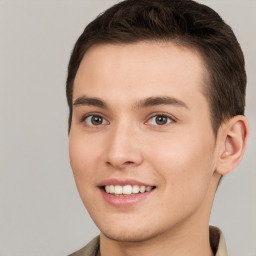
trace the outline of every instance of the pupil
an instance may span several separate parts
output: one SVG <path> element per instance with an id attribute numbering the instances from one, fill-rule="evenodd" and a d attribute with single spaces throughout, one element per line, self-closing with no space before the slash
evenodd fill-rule
<path id="1" fill-rule="evenodd" d="M 93 116 L 92 119 L 92 124 L 97 125 L 102 124 L 102 117 L 98 116 Z"/>
<path id="2" fill-rule="evenodd" d="M 167 117 L 163 116 L 158 116 L 156 120 L 156 123 L 160 125 L 166 124 L 167 120 Z"/>

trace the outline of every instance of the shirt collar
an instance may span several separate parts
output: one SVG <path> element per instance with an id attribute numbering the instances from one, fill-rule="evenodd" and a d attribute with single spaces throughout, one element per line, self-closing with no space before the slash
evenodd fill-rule
<path id="1" fill-rule="evenodd" d="M 210 242 L 212 249 L 215 254 L 215 256 L 228 256 L 227 249 L 224 236 L 222 232 L 219 228 L 212 226 L 210 226 Z"/>

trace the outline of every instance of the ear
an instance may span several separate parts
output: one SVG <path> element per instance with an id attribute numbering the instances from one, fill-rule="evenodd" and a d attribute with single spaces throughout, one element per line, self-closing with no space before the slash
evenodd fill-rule
<path id="1" fill-rule="evenodd" d="M 220 146 L 218 162 L 216 168 L 216 172 L 219 174 L 224 175 L 230 172 L 236 168 L 239 164 L 243 157 L 247 142 L 249 134 L 249 129 L 247 120 L 245 116 L 239 115 L 230 119 L 223 125 L 220 128 L 217 139 L 221 146 Z"/>

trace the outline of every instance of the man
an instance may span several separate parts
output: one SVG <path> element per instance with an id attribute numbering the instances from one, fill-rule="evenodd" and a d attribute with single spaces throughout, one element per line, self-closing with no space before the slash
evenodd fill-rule
<path id="1" fill-rule="evenodd" d="M 67 97 L 70 110 L 69 124 L 70 140 L 70 160 L 78 190 L 82 200 L 92 218 L 101 231 L 100 235 L 89 244 L 72 255 L 76 256 L 85 255 L 118 256 L 127 255 L 162 255 L 183 256 L 187 255 L 222 256 L 227 254 L 224 238 L 220 230 L 214 227 L 209 227 L 209 216 L 217 187 L 222 176 L 232 171 L 242 159 L 248 136 L 248 125 L 244 114 L 246 78 L 243 53 L 230 27 L 224 23 L 217 13 L 205 6 L 189 0 L 128 0 L 119 3 L 106 11 L 87 26 L 75 45 L 69 64 L 67 83 Z"/>

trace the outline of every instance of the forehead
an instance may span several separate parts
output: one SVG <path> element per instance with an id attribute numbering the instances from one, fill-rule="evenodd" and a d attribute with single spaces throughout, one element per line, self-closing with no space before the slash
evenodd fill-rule
<path id="1" fill-rule="evenodd" d="M 81 63 L 74 81 L 74 88 L 73 99 L 84 94 L 93 94 L 92 96 L 102 97 L 106 98 L 112 94 L 121 98 L 130 96 L 131 98 L 150 97 L 159 94 L 180 97 L 185 95 L 192 97 L 197 93 L 202 95 L 203 88 L 205 87 L 204 82 L 207 75 L 203 60 L 199 53 L 193 49 L 178 45 L 172 42 L 140 42 L 129 44 L 110 44 L 96 45 L 90 48 L 85 55 Z"/>

